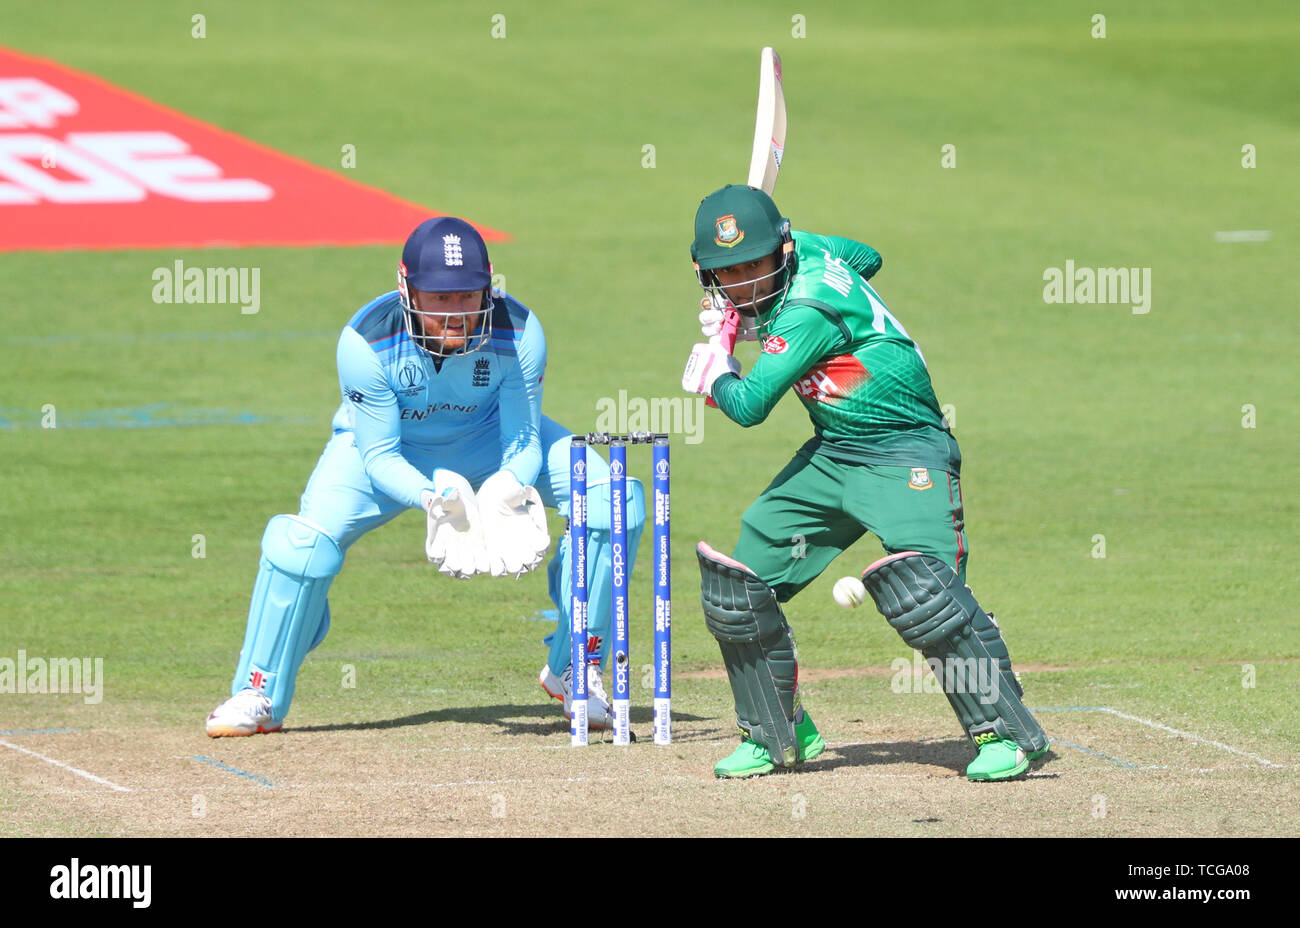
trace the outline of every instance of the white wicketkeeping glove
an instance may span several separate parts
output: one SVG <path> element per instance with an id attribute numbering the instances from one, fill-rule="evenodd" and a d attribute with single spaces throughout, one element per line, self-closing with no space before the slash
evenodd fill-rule
<path id="1" fill-rule="evenodd" d="M 493 576 L 511 575 L 517 577 L 540 566 L 550 544 L 545 511 L 539 494 L 535 487 L 522 485 L 509 470 L 500 470 L 483 483 L 477 496 L 490 569 Z"/>
<path id="2" fill-rule="evenodd" d="M 722 347 L 718 338 L 714 337 L 707 342 L 694 345 L 682 378 L 682 388 L 688 392 L 710 396 L 715 381 L 725 373 L 740 374 L 740 363 Z"/>
<path id="3" fill-rule="evenodd" d="M 484 543 L 480 516 L 474 493 L 467 480 L 458 473 L 441 468 L 434 471 L 435 492 L 424 490 L 421 495 L 421 502 L 428 515 L 428 529 L 426 541 L 426 553 L 429 561 L 437 565 L 441 573 L 460 579 L 468 579 L 476 573 L 488 572 L 490 565 Z"/>
<path id="4" fill-rule="evenodd" d="M 716 295 L 701 299 L 701 311 L 698 317 L 703 335 L 708 339 L 720 334 L 724 317 L 725 301 Z M 741 314 L 741 324 L 737 331 L 737 341 L 758 341 L 756 319 Z"/>

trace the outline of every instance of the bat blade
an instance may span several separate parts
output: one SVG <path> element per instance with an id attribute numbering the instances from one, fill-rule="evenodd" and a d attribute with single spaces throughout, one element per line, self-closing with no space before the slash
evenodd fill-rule
<path id="1" fill-rule="evenodd" d="M 761 54 L 759 91 L 755 131 L 747 185 L 761 189 L 769 195 L 773 192 L 784 154 L 787 124 L 786 107 L 784 98 L 782 68 L 779 54 L 771 47 L 764 47 Z"/>
<path id="2" fill-rule="evenodd" d="M 760 58 L 760 78 L 755 131 L 747 182 L 749 186 L 761 189 L 770 196 L 773 192 L 784 154 L 787 126 L 786 108 L 783 90 L 782 64 L 779 54 L 771 47 L 763 47 Z M 718 338 L 721 345 L 729 354 L 733 352 L 742 319 L 737 309 L 724 297 L 721 301 L 724 317 Z M 710 397 L 706 403 L 716 406 Z"/>

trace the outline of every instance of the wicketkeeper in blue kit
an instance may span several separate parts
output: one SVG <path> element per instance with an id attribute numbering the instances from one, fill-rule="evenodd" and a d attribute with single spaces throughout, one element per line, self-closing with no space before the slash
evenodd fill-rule
<path id="1" fill-rule="evenodd" d="M 568 515 L 570 432 L 541 413 L 547 346 L 539 319 L 510 295 L 491 289 L 491 268 L 485 243 L 472 226 L 456 217 L 438 217 L 420 224 L 406 241 L 398 271 L 398 288 L 363 305 L 344 328 L 336 350 L 342 401 L 332 421 L 333 432 L 307 484 L 297 515 L 275 515 L 266 526 L 245 636 L 229 698 L 210 714 L 205 727 L 210 736 L 237 736 L 278 731 L 290 707 L 298 670 L 307 653 L 323 640 L 330 626 L 329 586 L 342 567 L 346 551 L 358 538 L 411 508 L 427 512 L 426 556 L 445 575 L 465 579 L 480 573 L 516 577 L 539 566 L 550 544 L 543 506 Z M 609 465 L 593 451 L 588 455 L 589 491 L 589 723 L 594 729 L 610 727 L 609 705 L 600 679 L 610 618 Z M 549 592 L 560 616 L 540 685 L 571 713 L 569 559 L 566 535 L 548 566 Z M 638 481 L 629 480 L 627 510 L 630 573 L 644 520 L 644 492 Z"/>

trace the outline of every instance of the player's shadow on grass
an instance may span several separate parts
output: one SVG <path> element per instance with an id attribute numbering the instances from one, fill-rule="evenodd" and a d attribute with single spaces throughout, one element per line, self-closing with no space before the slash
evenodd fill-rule
<path id="1" fill-rule="evenodd" d="M 832 769 L 839 767 L 886 767 L 896 765 L 913 765 L 945 768 L 964 776 L 967 766 L 975 755 L 968 739 L 930 739 L 917 741 L 830 745 L 825 753 L 802 768 L 807 770 Z M 1050 752 L 1030 766 L 1031 773 L 1055 756 Z"/>
<path id="2" fill-rule="evenodd" d="M 285 733 L 300 732 L 309 733 L 375 730 L 436 724 L 449 722 L 495 726 L 504 734 L 514 736 L 526 735 L 547 736 L 569 732 L 569 721 L 561 714 L 558 704 L 539 703 L 527 705 L 500 705 L 444 708 L 391 719 L 372 721 L 286 728 Z M 638 728 L 644 729 L 644 737 L 649 739 L 654 714 L 650 708 L 640 709 L 633 707 L 630 718 L 634 731 L 642 738 Z M 701 717 L 674 711 L 673 721 L 693 722 L 705 720 Z"/>

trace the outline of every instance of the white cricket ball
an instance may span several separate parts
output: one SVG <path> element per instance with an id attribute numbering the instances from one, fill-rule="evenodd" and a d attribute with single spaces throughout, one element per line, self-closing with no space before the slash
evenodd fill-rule
<path id="1" fill-rule="evenodd" d="M 861 605 L 867 598 L 867 593 L 864 585 L 857 577 L 842 577 L 833 587 L 833 597 L 836 603 L 846 609 L 855 608 Z"/>

